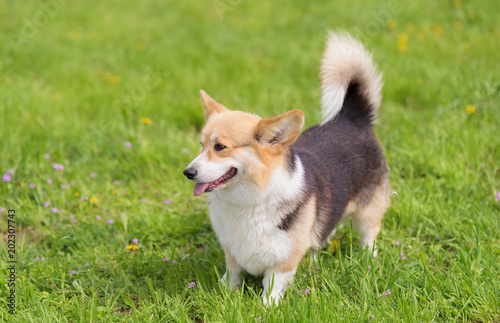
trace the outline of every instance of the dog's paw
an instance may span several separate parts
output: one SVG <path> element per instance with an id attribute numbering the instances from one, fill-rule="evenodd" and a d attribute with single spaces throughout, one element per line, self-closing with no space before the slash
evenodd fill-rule
<path id="1" fill-rule="evenodd" d="M 228 277 L 228 272 L 226 272 L 221 279 L 221 282 L 225 287 L 229 277 L 229 286 L 231 290 L 235 290 L 239 288 L 241 286 L 242 280 L 240 276 L 241 275 L 233 275 L 237 277 L 233 277 L 233 276 Z"/>
<path id="2" fill-rule="evenodd" d="M 279 293 L 277 293 L 274 295 L 272 294 L 268 296 L 263 293 L 262 298 L 263 303 L 265 307 L 276 306 L 276 307 L 279 305 L 280 301 L 284 296 L 285 293 L 283 292 Z"/>

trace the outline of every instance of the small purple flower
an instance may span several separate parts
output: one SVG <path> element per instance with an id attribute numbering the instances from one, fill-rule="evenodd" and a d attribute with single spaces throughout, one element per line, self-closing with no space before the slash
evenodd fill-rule
<path id="1" fill-rule="evenodd" d="M 396 242 L 396 245 L 399 246 L 400 245 L 399 238 Z"/>
<path id="2" fill-rule="evenodd" d="M 61 184 L 61 189 L 68 189 L 70 187 L 69 184 Z"/>
<path id="3" fill-rule="evenodd" d="M 485 163 L 482 163 L 481 166 L 483 168 L 485 168 Z"/>
<path id="4" fill-rule="evenodd" d="M 41 261 L 45 261 L 45 258 L 43 257 L 41 257 Z"/>
<path id="5" fill-rule="evenodd" d="M 132 243 L 138 244 L 138 241 L 140 241 L 136 238 L 135 237 L 132 241 L 134 242 Z"/>
<path id="6" fill-rule="evenodd" d="M 76 272 L 75 270 L 71 270 L 71 274 L 73 275 L 77 273 Z"/>
<path id="7" fill-rule="evenodd" d="M 497 202 L 500 201 L 500 191 L 498 192 L 497 193 L 495 197 L 495 199 Z"/>
<path id="8" fill-rule="evenodd" d="M 178 262 L 176 260 L 172 260 L 173 265 L 174 264 Z"/>
<path id="9" fill-rule="evenodd" d="M 10 182 L 11 180 L 11 175 L 9 174 L 5 174 L 2 176 L 2 180 L 6 182 Z"/>
<path id="10" fill-rule="evenodd" d="M 31 189 L 34 189 L 35 188 L 35 184 L 34 183 L 30 183 L 29 185 Z"/>
<path id="11" fill-rule="evenodd" d="M 321 268 L 317 267 L 316 266 L 316 270 L 319 270 Z"/>
<path id="12" fill-rule="evenodd" d="M 145 202 L 148 200 L 146 198 L 142 198 L 141 201 L 141 202 Z"/>
<path id="13" fill-rule="evenodd" d="M 88 175 L 92 178 L 94 178 L 96 175 L 96 173 L 94 172 L 92 172 Z"/>
<path id="14" fill-rule="evenodd" d="M 194 288 L 196 284 L 195 282 L 191 282 L 189 283 L 187 288 L 189 289 L 190 288 Z"/>
<path id="15" fill-rule="evenodd" d="M 72 220 L 74 217 L 74 215 L 71 214 L 70 217 Z"/>
<path id="16" fill-rule="evenodd" d="M 54 169 L 60 171 L 58 170 L 62 170 L 64 169 L 64 165 L 55 163 L 54 162 L 53 167 Z"/>
<path id="17" fill-rule="evenodd" d="M 171 204 L 171 201 L 169 200 L 164 200 L 164 204 Z"/>
<path id="18" fill-rule="evenodd" d="M 170 260 L 170 258 L 164 258 L 163 261 L 165 262 Z"/>
<path id="19" fill-rule="evenodd" d="M 410 233 L 414 232 L 413 231 L 413 228 L 410 228 Z"/>
<path id="20" fill-rule="evenodd" d="M 308 294 L 310 293 L 310 289 L 308 288 L 306 288 L 305 293 Z"/>
<path id="21" fill-rule="evenodd" d="M 371 270 L 371 266 L 369 264 L 368 269 Z"/>
<path id="22" fill-rule="evenodd" d="M 52 184 L 52 180 L 49 178 L 48 180 L 47 178 L 47 182 L 50 186 Z"/>
<path id="23" fill-rule="evenodd" d="M 400 254 L 402 258 L 402 260 L 405 260 L 406 258 L 405 254 L 403 253 L 405 252 L 401 252 L 401 254 Z"/>
<path id="24" fill-rule="evenodd" d="M 45 159 L 49 159 L 50 157 L 51 156 L 47 153 L 45 153 L 44 156 Z"/>
<path id="25" fill-rule="evenodd" d="M 100 220 L 100 216 L 96 216 L 96 220 L 99 221 Z"/>
<path id="26" fill-rule="evenodd" d="M 378 294 L 380 295 L 377 295 L 377 297 L 382 297 L 382 294 Z"/>
<path id="27" fill-rule="evenodd" d="M 313 267 L 312 263 L 310 266 L 311 270 Z"/>
<path id="28" fill-rule="evenodd" d="M 373 314 L 372 313 L 372 318 L 375 319 L 375 315 Z"/>
<path id="29" fill-rule="evenodd" d="M 44 201 L 44 207 L 47 207 L 52 204 L 51 203 L 50 201 L 46 201 L 45 203 Z"/>
<path id="30" fill-rule="evenodd" d="M 121 182 L 119 180 L 115 180 L 114 182 L 113 180 L 113 184 L 117 185 Z"/>
<path id="31" fill-rule="evenodd" d="M 125 141 L 125 147 L 130 148 L 132 148 L 132 143 L 127 141 L 126 143 Z"/>
<path id="32" fill-rule="evenodd" d="M 114 222 L 114 220 L 110 219 L 107 221 L 109 224 L 113 224 Z"/>
<path id="33" fill-rule="evenodd" d="M 14 175 L 14 171 L 12 169 L 8 169 L 6 172 L 6 174 L 13 175 Z"/>
<path id="34" fill-rule="evenodd" d="M 37 258 L 36 256 L 34 260 L 36 261 L 40 260 L 39 259 L 38 255 Z"/>
<path id="35" fill-rule="evenodd" d="M 89 262 L 87 262 L 86 261 L 85 266 L 89 266 Z"/>
<path id="36" fill-rule="evenodd" d="M 436 241 L 441 241 L 441 237 L 436 237 Z"/>
<path id="37" fill-rule="evenodd" d="M 3 214 L 5 210 L 3 207 L 1 208 L 0 209 L 0 214 Z"/>
<path id="38" fill-rule="evenodd" d="M 53 213 L 58 213 L 58 208 L 57 207 L 53 207 L 52 210 Z"/>
<path id="39" fill-rule="evenodd" d="M 391 295 L 392 295 L 391 291 L 389 288 L 386 293 L 386 295 L 390 296 Z"/>

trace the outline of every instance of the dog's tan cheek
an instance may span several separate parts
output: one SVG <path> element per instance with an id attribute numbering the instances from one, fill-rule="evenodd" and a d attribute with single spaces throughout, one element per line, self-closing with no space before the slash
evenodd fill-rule
<path id="1" fill-rule="evenodd" d="M 245 171 L 247 179 L 257 185 L 260 190 L 264 190 L 268 184 L 272 174 L 272 170 L 267 167 L 256 153 L 254 149 L 249 147 L 240 149 L 239 153 L 239 157 L 244 161 L 245 165 Z"/>

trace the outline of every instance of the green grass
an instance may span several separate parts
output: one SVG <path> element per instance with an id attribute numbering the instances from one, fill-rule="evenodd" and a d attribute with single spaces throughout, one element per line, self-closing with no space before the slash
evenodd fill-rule
<path id="1" fill-rule="evenodd" d="M 0 181 L 0 207 L 16 210 L 17 293 L 16 316 L 7 313 L 7 246 L 0 251 L 0 320 L 11 322 L 183 322 L 187 321 L 228 322 L 338 322 L 342 321 L 381 322 L 500 322 L 500 203 L 494 200 L 500 188 L 500 60 L 499 1 L 424 1 L 408 3 L 371 1 L 275 1 L 258 4 L 248 1 L 71 1 L 51 2 L 50 15 L 42 13 L 43 1 L 0 1 L 0 133 L 0 176 L 13 169 L 11 182 Z M 309 268 L 308 260 L 300 266 L 294 284 L 279 308 L 265 308 L 260 304 L 261 278 L 247 277 L 242 291 L 231 292 L 217 283 L 225 268 L 223 252 L 210 225 L 204 197 L 192 198 L 193 184 L 183 178 L 182 170 L 196 154 L 203 115 L 198 93 L 201 88 L 228 106 L 268 117 L 297 107 L 305 111 L 307 127 L 320 121 L 319 63 L 327 29 L 347 30 L 367 45 L 385 78 L 384 97 L 376 132 L 384 148 L 391 168 L 392 204 L 385 217 L 379 239 L 379 257 L 373 258 L 358 249 L 359 237 L 346 226 L 336 233 L 341 247 L 333 254 L 328 246 L 320 254 L 319 270 Z M 1 216 L 0 232 L 7 243 L 7 210 Z M 140 239 L 138 251 L 126 250 L 134 238 Z M 53 170 L 53 163 L 64 164 L 64 171 Z M 465 112 L 468 103 L 476 108 L 472 115 Z M 151 125 L 140 123 L 143 116 L 151 119 Z M 195 288 L 187 289 L 189 282 L 196 282 Z"/>

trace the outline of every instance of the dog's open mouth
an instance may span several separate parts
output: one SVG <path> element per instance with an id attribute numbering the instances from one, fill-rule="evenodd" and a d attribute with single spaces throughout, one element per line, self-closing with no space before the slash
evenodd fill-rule
<path id="1" fill-rule="evenodd" d="M 195 195 L 193 196 L 198 196 L 204 193 L 205 192 L 210 192 L 214 190 L 220 186 L 221 184 L 225 183 L 234 177 L 237 173 L 237 169 L 233 167 L 227 172 L 222 176 L 216 180 L 212 182 L 206 183 L 196 183 L 193 194 Z"/>

